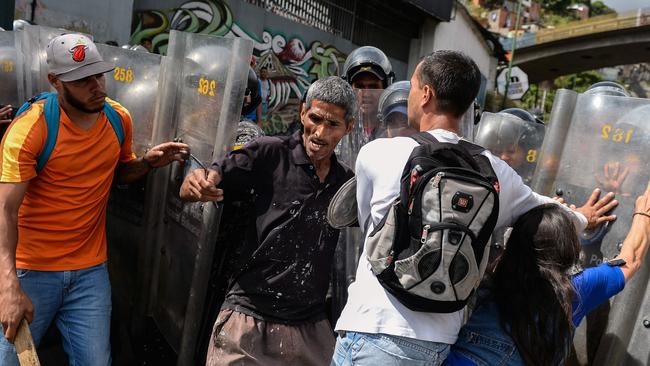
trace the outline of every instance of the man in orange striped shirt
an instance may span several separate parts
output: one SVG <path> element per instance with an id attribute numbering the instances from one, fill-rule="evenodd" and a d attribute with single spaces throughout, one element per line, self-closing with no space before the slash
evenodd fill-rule
<path id="1" fill-rule="evenodd" d="M 113 70 L 114 65 L 103 61 L 92 41 L 83 35 L 67 34 L 53 39 L 47 47 L 48 79 L 58 93 L 49 103 L 58 103 L 59 118 L 55 144 L 44 166 L 36 163 L 47 150 L 48 130 L 44 110 L 48 102 L 38 101 L 14 120 L 3 139 L 0 154 L 0 319 L 4 335 L 0 337 L 0 365 L 18 365 L 12 343 L 18 326 L 25 317 L 29 322 L 36 345 L 51 323 L 55 322 L 61 332 L 65 350 L 72 365 L 108 365 L 111 361 L 109 335 L 111 306 L 110 285 L 108 280 L 105 223 L 106 208 L 110 187 L 114 179 L 123 184 L 142 178 L 153 168 L 163 166 L 175 160 L 183 161 L 188 152 L 188 145 L 169 142 L 154 147 L 141 158 L 137 158 L 132 151 L 132 124 L 129 112 L 118 103 L 106 97 L 104 73 Z M 121 132 L 108 117 L 113 110 L 119 117 Z"/>

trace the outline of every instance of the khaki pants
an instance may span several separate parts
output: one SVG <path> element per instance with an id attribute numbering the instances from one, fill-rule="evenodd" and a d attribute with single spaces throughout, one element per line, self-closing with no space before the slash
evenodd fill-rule
<path id="1" fill-rule="evenodd" d="M 268 322 L 231 310 L 222 310 L 219 314 L 214 326 L 208 350 L 206 366 L 215 366 L 253 365 L 260 366 L 286 365 L 307 366 L 326 366 L 330 364 L 332 358 L 335 342 L 335 337 L 327 320 L 297 325 L 290 325 Z"/>

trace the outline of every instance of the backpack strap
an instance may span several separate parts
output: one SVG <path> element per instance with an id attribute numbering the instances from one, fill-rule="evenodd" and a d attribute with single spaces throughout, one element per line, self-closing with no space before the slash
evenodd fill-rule
<path id="1" fill-rule="evenodd" d="M 106 101 L 103 110 L 107 117 L 117 137 L 120 146 L 122 145 L 124 138 L 124 133 L 122 124 L 119 115 L 111 105 Z"/>
<path id="2" fill-rule="evenodd" d="M 480 146 L 461 139 L 459 141 L 459 145 L 463 146 L 472 156 L 478 165 L 482 174 L 490 177 L 498 193 L 498 178 L 488 158 L 482 154 L 486 149 Z"/>
<path id="3" fill-rule="evenodd" d="M 421 145 L 423 145 L 433 143 L 437 143 L 439 142 L 434 136 L 427 132 L 420 132 L 409 136 Z"/>
<path id="4" fill-rule="evenodd" d="M 47 98 L 48 95 L 53 93 L 47 92 L 43 92 L 34 96 L 24 103 L 22 105 L 18 110 L 16 113 L 16 118 L 26 111 L 31 105 L 37 101 L 43 100 L 43 99 Z"/>
<path id="5" fill-rule="evenodd" d="M 49 158 L 55 146 L 58 134 L 60 116 L 57 93 L 49 93 L 44 97 L 45 100 L 43 112 L 45 119 L 47 130 L 46 141 L 43 150 L 37 158 L 37 164 L 36 169 L 37 173 L 43 169 Z"/>
<path id="6" fill-rule="evenodd" d="M 19 116 L 30 108 L 33 103 L 45 99 L 43 111 L 47 129 L 46 141 L 42 152 L 37 158 L 37 164 L 36 169 L 37 173 L 41 171 L 49 159 L 57 142 L 60 119 L 60 114 L 58 102 L 58 94 L 50 92 L 43 92 L 31 98 L 21 106 L 16 115 Z M 103 110 L 107 117 L 117 137 L 119 145 L 122 145 L 124 138 L 124 132 L 120 116 L 108 102 L 105 102 Z"/>

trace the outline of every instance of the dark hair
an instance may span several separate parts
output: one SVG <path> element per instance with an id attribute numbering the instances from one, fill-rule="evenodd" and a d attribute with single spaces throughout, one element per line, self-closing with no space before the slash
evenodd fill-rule
<path id="1" fill-rule="evenodd" d="M 480 72 L 477 65 L 472 59 L 460 52 L 447 50 L 440 50 L 432 53 L 424 57 L 420 64 L 418 79 L 420 83 L 431 86 L 435 92 L 438 110 L 446 113 L 450 113 L 456 117 L 460 116 L 467 110 L 474 100 L 478 93 L 480 86 Z"/>
<path id="2" fill-rule="evenodd" d="M 265 66 L 263 66 L 260 68 L 260 72 L 262 70 L 267 70 L 269 69 Z"/>
<path id="3" fill-rule="evenodd" d="M 563 364 L 567 358 L 571 343 L 574 326 L 572 320 L 572 301 L 576 295 L 571 280 L 570 271 L 579 260 L 580 246 L 576 230 L 567 213 L 556 204 L 546 204 L 535 208 L 520 217 L 514 226 L 505 251 L 491 278 L 492 293 L 498 308 L 502 326 L 512 337 L 526 365 L 538 365 L 542 366 Z"/>

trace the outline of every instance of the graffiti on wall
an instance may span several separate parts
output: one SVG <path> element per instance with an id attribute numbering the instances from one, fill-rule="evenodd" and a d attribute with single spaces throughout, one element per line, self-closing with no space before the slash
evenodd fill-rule
<path id="1" fill-rule="evenodd" d="M 267 67 L 270 81 L 266 116 L 263 124 L 266 134 L 278 134 L 285 133 L 293 122 L 298 120 L 299 104 L 303 94 L 315 79 L 338 74 L 339 65 L 345 61 L 345 54 L 333 46 L 325 44 L 317 40 L 308 43 L 299 37 L 287 37 L 283 33 L 265 29 L 260 37 L 247 32 L 234 21 L 230 7 L 223 0 L 201 0 L 185 2 L 177 8 L 151 10 L 136 12 L 135 21 L 130 44 L 141 44 L 146 41 L 151 42 L 151 51 L 166 55 L 170 29 L 174 30 L 228 37 L 241 37 L 252 40 L 255 44 L 253 53 L 257 60 L 256 71 L 263 67 Z"/>

